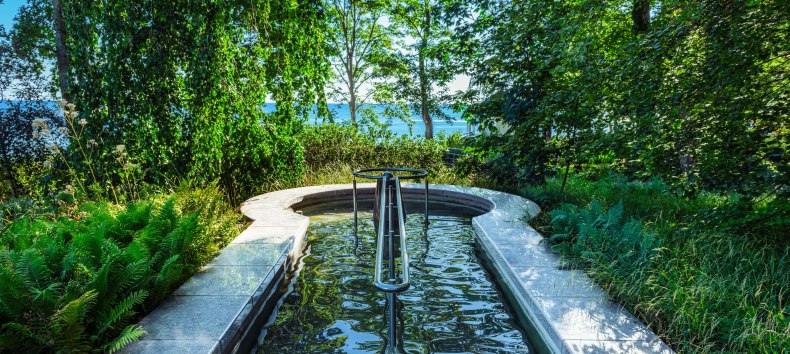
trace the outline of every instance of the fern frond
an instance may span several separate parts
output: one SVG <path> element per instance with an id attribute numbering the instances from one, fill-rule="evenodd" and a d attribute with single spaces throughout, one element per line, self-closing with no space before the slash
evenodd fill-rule
<path id="1" fill-rule="evenodd" d="M 130 325 L 125 328 L 117 338 L 103 347 L 103 351 L 110 353 L 114 353 L 119 351 L 131 343 L 138 340 L 145 334 L 147 333 L 141 326 L 135 325 Z"/>
<path id="2" fill-rule="evenodd" d="M 143 290 L 135 291 L 121 301 L 106 314 L 100 315 L 102 325 L 101 326 L 98 333 L 102 334 L 114 324 L 125 317 L 127 317 L 132 314 L 134 306 L 142 304 L 145 299 L 148 295 L 148 291 Z"/>
<path id="3" fill-rule="evenodd" d="M 123 291 L 128 289 L 139 282 L 146 274 L 150 269 L 148 260 L 144 259 L 140 259 L 126 265 L 122 271 L 115 276 L 119 279 L 118 289 Z"/>
<path id="4" fill-rule="evenodd" d="M 38 253 L 36 249 L 29 249 L 21 252 L 17 266 L 17 271 L 23 278 L 30 288 L 44 288 L 52 281 L 50 269 L 46 266 L 44 258 Z"/>
<path id="5" fill-rule="evenodd" d="M 68 324 L 75 324 L 86 318 L 87 315 L 91 307 L 95 304 L 97 296 L 97 292 L 93 290 L 89 290 L 76 299 L 69 302 L 53 315 L 53 322 Z"/>

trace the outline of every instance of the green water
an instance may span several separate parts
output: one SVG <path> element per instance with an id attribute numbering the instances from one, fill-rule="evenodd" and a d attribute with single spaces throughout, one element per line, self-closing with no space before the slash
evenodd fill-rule
<path id="1" fill-rule="evenodd" d="M 411 264 L 411 288 L 398 295 L 400 351 L 411 353 L 526 353 L 532 351 L 526 342 L 523 329 L 519 326 L 475 254 L 474 235 L 469 218 L 441 216 L 432 217 L 426 240 L 422 215 L 410 215 L 407 219 L 407 231 Z M 385 313 L 385 295 L 373 286 L 375 243 L 371 214 L 360 214 L 359 242 L 355 242 L 351 213 L 313 215 L 308 233 L 308 243 L 297 278 L 292 284 L 292 291 L 286 295 L 274 323 L 264 329 L 265 339 L 257 353 L 313 353 L 317 352 L 348 353 L 383 352 L 387 345 L 388 329 Z"/>

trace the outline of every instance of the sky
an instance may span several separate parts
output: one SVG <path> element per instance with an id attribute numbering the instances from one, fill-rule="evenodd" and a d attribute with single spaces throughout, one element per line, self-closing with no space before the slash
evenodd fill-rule
<path id="1" fill-rule="evenodd" d="M 10 30 L 14 22 L 14 18 L 18 12 L 19 9 L 27 0 L 0 0 L 1 4 L 0 5 L 0 25 L 5 27 L 6 31 Z M 469 77 L 465 75 L 459 75 L 448 85 L 451 92 L 455 92 L 467 89 L 469 82 Z"/>
<path id="2" fill-rule="evenodd" d="M 26 0 L 0 0 L 3 4 L 0 4 L 0 25 L 4 26 L 8 31 L 12 27 L 14 18 L 18 12 L 19 7 L 24 4 Z"/>

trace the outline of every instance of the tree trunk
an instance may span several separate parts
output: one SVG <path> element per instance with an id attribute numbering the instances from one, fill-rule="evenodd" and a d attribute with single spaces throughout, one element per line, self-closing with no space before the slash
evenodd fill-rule
<path id="1" fill-rule="evenodd" d="M 70 66 L 70 62 L 66 45 L 66 34 L 65 23 L 63 17 L 63 7 L 62 0 L 53 0 L 53 19 L 56 43 L 56 62 L 59 82 L 59 86 L 61 93 L 61 98 L 71 103 L 71 95 L 69 90 L 68 75 Z"/>
<path id="2" fill-rule="evenodd" d="M 6 173 L 6 177 L 9 183 L 11 192 L 11 197 L 14 198 L 18 196 L 17 188 L 12 166 L 6 150 L 5 144 L 0 135 L 0 155 L 2 155 L 3 164 Z"/>
<path id="3" fill-rule="evenodd" d="M 421 117 L 425 125 L 425 139 L 433 139 L 433 128 L 432 119 L 428 110 L 429 100 L 429 92 L 430 86 L 426 71 L 426 55 L 428 38 L 430 38 L 431 19 L 430 6 L 426 4 L 424 31 L 420 46 L 419 55 L 419 70 L 420 92 Z"/>
<path id="4" fill-rule="evenodd" d="M 358 129 L 358 125 L 356 117 L 357 109 L 357 102 L 356 91 L 354 87 L 355 81 L 353 75 L 349 74 L 348 82 L 350 87 L 349 94 L 349 108 L 351 121 L 354 127 Z"/>
<path id="5" fill-rule="evenodd" d="M 633 4 L 632 13 L 632 18 L 635 31 L 640 33 L 645 32 L 649 29 L 650 23 L 650 8 L 651 8 L 649 0 L 634 0 Z"/>

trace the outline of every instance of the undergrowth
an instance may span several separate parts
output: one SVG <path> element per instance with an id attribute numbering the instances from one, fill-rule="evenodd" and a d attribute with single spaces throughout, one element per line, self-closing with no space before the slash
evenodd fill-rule
<path id="1" fill-rule="evenodd" d="M 13 205 L 6 208 L 4 215 L 7 221 L 0 233 L 0 324 L 0 352 L 116 352 L 144 334 L 146 330 L 135 323 L 210 259 L 239 232 L 239 218 L 217 188 L 184 188 L 167 195 L 156 195 L 128 205 L 89 201 L 78 203 L 61 198 L 58 207 L 14 214 Z"/>
<path id="2" fill-rule="evenodd" d="M 673 195 L 662 181 L 630 182 L 617 175 L 597 181 L 571 177 L 563 194 L 560 180 L 552 179 L 544 186 L 527 188 L 523 193 L 538 202 L 546 212 L 532 221 L 548 237 L 554 250 L 560 252 L 569 266 L 584 269 L 615 299 L 644 321 L 676 350 L 684 352 L 781 352 L 790 348 L 790 246 L 787 231 L 790 227 L 787 199 L 776 196 L 765 196 L 756 200 L 746 200 L 737 195 L 701 194 L 694 198 L 681 198 Z"/>
<path id="3" fill-rule="evenodd" d="M 463 158 L 450 164 L 445 161 L 445 155 L 450 148 L 463 148 L 465 138 L 459 134 L 439 135 L 431 140 L 419 138 L 397 137 L 374 138 L 368 134 L 357 132 L 353 127 L 333 124 L 307 127 L 299 139 L 305 150 L 305 159 L 306 165 L 304 186 L 349 183 L 353 181 L 352 171 L 363 168 L 380 167 L 397 167 L 422 168 L 429 171 L 429 182 L 433 184 L 448 184 L 472 186 L 515 192 L 515 187 L 495 182 L 472 158 Z"/>

